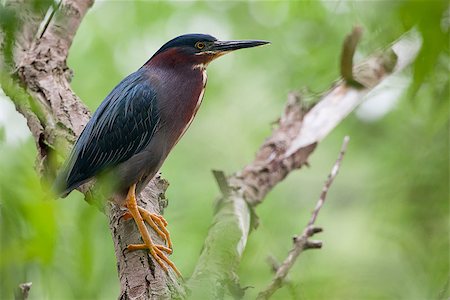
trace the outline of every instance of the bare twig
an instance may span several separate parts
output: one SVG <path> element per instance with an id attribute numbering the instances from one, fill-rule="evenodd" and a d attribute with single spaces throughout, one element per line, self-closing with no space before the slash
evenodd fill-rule
<path id="1" fill-rule="evenodd" d="M 270 267 L 271 267 L 271 271 L 274 273 L 276 273 L 280 266 L 280 262 L 272 255 L 269 255 L 266 260 Z"/>
<path id="2" fill-rule="evenodd" d="M 408 64 L 396 64 L 396 52 L 390 49 L 381 55 L 377 55 L 354 68 L 353 77 L 365 87 L 358 89 L 344 82 L 332 88 L 320 102 L 307 112 L 302 105 L 298 96 L 290 94 L 285 111 L 279 122 L 279 126 L 262 146 L 253 162 L 227 180 L 228 189 L 224 186 L 223 173 L 218 178 L 224 195 L 214 219 L 192 279 L 191 283 L 205 278 L 211 285 L 199 284 L 203 288 L 207 286 L 219 296 L 224 286 L 239 287 L 235 273 L 246 244 L 251 225 L 252 208 L 261 203 L 268 192 L 292 171 L 304 165 L 318 143 L 349 113 L 362 101 L 364 95 L 395 70 L 397 71 Z M 59 8 L 41 34 L 36 35 L 38 26 L 43 20 L 43 16 L 29 22 L 31 30 L 22 33 L 18 40 L 26 40 L 18 47 L 20 54 L 14 57 L 14 68 L 20 80 L 19 85 L 26 87 L 26 93 L 33 98 L 27 103 L 16 103 L 17 109 L 26 117 L 38 150 L 37 164 L 39 173 L 44 175 L 50 168 L 48 162 L 57 140 L 62 140 L 66 150 L 89 120 L 89 112 L 70 88 L 71 71 L 66 64 L 67 54 L 79 25 L 93 0 L 62 0 Z M 123 221 L 121 208 L 112 205 L 108 211 L 118 264 L 121 287 L 120 299 L 141 299 L 185 296 L 184 291 L 175 280 L 153 264 L 144 251 L 124 252 L 125 244 L 138 241 L 134 223 Z M 157 177 L 141 194 L 139 201 L 142 206 L 149 210 L 159 212 L 163 209 L 164 193 L 167 184 Z M 408 57 L 414 57 L 419 48 L 413 48 Z M 309 247 L 320 247 L 319 243 L 310 242 Z M 4 90 L 13 98 L 18 94 Z M 18 6 L 28 1 L 17 0 Z M 311 231 L 317 233 L 317 228 Z"/>
<path id="3" fill-rule="evenodd" d="M 15 294 L 15 300 L 24 300 L 28 299 L 29 293 L 32 286 L 32 282 L 29 282 L 25 283 L 19 284 Z"/>
<path id="4" fill-rule="evenodd" d="M 230 188 L 230 195 L 222 197 L 219 208 L 216 212 L 201 254 L 193 274 L 188 283 L 193 290 L 198 287 L 211 287 L 212 292 L 205 296 L 209 298 L 217 297 L 227 288 L 226 283 L 232 281 L 236 281 L 236 272 L 241 256 L 255 219 L 253 208 L 262 203 L 268 192 L 291 172 L 307 164 L 308 159 L 318 143 L 324 139 L 335 127 L 365 99 L 365 95 L 391 74 L 404 68 L 413 61 L 421 46 L 421 41 L 416 32 L 412 31 L 402 37 L 392 45 L 383 51 L 379 51 L 365 61 L 354 66 L 354 79 L 363 84 L 362 88 L 349 85 L 343 80 L 334 85 L 311 109 L 306 109 L 297 94 L 290 92 L 284 111 L 270 137 L 266 140 L 258 151 L 254 160 L 240 171 L 228 177 L 227 181 Z M 310 241 L 309 247 L 321 247 L 320 243 Z M 313 228 L 314 234 L 320 229 Z"/>
<path id="5" fill-rule="evenodd" d="M 273 293 L 281 287 L 289 271 L 296 261 L 298 257 L 304 250 L 311 249 L 318 249 L 322 247 L 322 242 L 309 240 L 309 238 L 322 231 L 323 229 L 314 225 L 318 215 L 325 202 L 328 191 L 337 175 L 349 141 L 349 137 L 347 135 L 344 139 L 339 155 L 324 185 L 318 201 L 310 219 L 301 235 L 293 238 L 294 244 L 287 257 L 277 269 L 276 273 L 271 283 L 268 287 L 258 294 L 258 299 L 269 299 Z"/>
<path id="6" fill-rule="evenodd" d="M 322 206 L 324 205 L 328 191 L 334 179 L 337 175 L 343 158 L 344 156 L 350 139 L 349 136 L 345 136 L 344 139 L 341 149 L 341 150 L 333 168 L 327 179 L 323 188 L 319 199 L 315 208 L 313 212 L 310 220 L 307 225 L 308 227 L 313 225 L 315 222 L 317 218 L 319 212 Z"/>

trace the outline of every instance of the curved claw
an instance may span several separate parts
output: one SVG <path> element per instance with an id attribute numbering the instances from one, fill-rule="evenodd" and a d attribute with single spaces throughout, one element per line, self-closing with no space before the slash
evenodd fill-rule
<path id="1" fill-rule="evenodd" d="M 131 244 L 126 248 L 131 251 L 136 250 L 148 250 L 152 256 L 165 272 L 168 272 L 168 268 L 166 264 L 172 268 L 178 276 L 182 277 L 180 272 L 164 253 L 170 254 L 172 253 L 172 249 L 161 245 L 155 245 L 152 240 L 147 228 L 145 225 L 144 220 L 161 236 L 167 241 L 170 248 L 172 244 L 170 240 L 169 234 L 165 227 L 167 223 L 160 215 L 152 214 L 144 209 L 137 206 L 135 195 L 135 184 L 133 184 L 128 191 L 126 202 L 126 206 L 135 221 L 144 242 L 143 244 Z"/>
<path id="2" fill-rule="evenodd" d="M 175 272 L 179 277 L 183 277 L 182 276 L 180 272 L 172 261 L 170 261 L 168 257 L 157 247 L 152 248 L 154 249 L 150 249 L 150 252 L 155 259 L 166 272 L 168 272 L 168 270 L 166 266 L 161 262 L 164 261 L 165 261 L 167 265 L 169 265 Z M 153 250 L 156 255 L 153 255 L 152 250 Z"/>
<path id="3" fill-rule="evenodd" d="M 165 228 L 168 224 L 168 223 L 162 215 L 158 215 L 159 218 L 162 222 Z"/>
<path id="4" fill-rule="evenodd" d="M 161 245 L 153 245 L 153 244 L 149 246 L 145 244 L 131 244 L 127 246 L 128 251 L 143 250 L 149 250 L 150 254 L 157 262 L 165 272 L 169 272 L 167 267 L 163 262 L 163 261 L 173 269 L 178 276 L 182 277 L 181 273 L 180 272 L 175 265 L 163 252 L 163 251 L 167 253 L 167 254 L 171 254 L 172 253 L 172 249 L 166 247 Z"/>
<path id="5" fill-rule="evenodd" d="M 167 222 L 162 216 L 157 214 L 151 213 L 143 208 L 139 207 L 138 208 L 138 209 L 140 213 L 143 218 L 157 233 L 167 244 L 169 248 L 172 248 L 172 243 L 170 238 L 170 234 L 166 228 L 167 224 Z"/>

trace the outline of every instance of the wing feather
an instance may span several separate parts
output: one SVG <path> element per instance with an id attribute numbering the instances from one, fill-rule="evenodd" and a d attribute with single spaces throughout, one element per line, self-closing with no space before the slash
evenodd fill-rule
<path id="1" fill-rule="evenodd" d="M 83 183 L 104 170 L 111 168 L 129 159 L 134 155 L 140 152 L 148 145 L 157 129 L 160 118 L 155 99 L 156 95 L 145 75 L 139 70 L 126 78 L 114 88 L 101 104 L 79 137 L 65 166 L 64 171 L 60 173 L 59 184 L 59 190 L 62 194 L 66 194 Z"/>

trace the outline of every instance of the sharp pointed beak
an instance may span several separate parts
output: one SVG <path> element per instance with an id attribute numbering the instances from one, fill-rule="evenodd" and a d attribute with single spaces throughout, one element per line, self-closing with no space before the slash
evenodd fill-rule
<path id="1" fill-rule="evenodd" d="M 211 49 L 212 51 L 223 52 L 228 52 L 240 49 L 247 48 L 249 48 L 268 44 L 271 42 L 259 40 L 243 40 L 239 41 L 215 41 Z"/>

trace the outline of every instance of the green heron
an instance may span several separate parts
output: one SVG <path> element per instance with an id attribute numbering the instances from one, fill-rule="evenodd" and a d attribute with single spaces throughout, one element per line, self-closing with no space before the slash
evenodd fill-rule
<path id="1" fill-rule="evenodd" d="M 172 244 L 166 227 L 167 223 L 163 217 L 149 212 L 137 205 L 136 196 L 157 173 L 169 153 L 189 127 L 201 104 L 207 79 L 206 68 L 211 61 L 222 55 L 235 50 L 267 44 L 269 42 L 256 40 L 234 41 L 219 41 L 210 35 L 198 34 L 186 34 L 173 39 L 165 44 L 139 69 L 121 81 L 102 102 L 78 138 L 71 153 L 55 181 L 55 190 L 60 197 L 65 197 L 74 189 L 94 178 L 107 173 L 114 181 L 114 190 L 112 198 L 120 205 L 124 205 L 136 223 L 143 240 L 143 244 L 129 245 L 128 250 L 147 249 L 160 266 L 167 272 L 168 268 L 164 262 L 180 275 L 179 271 L 166 255 L 172 253 Z M 144 221 L 148 223 L 167 244 L 167 247 L 153 243 Z"/>

